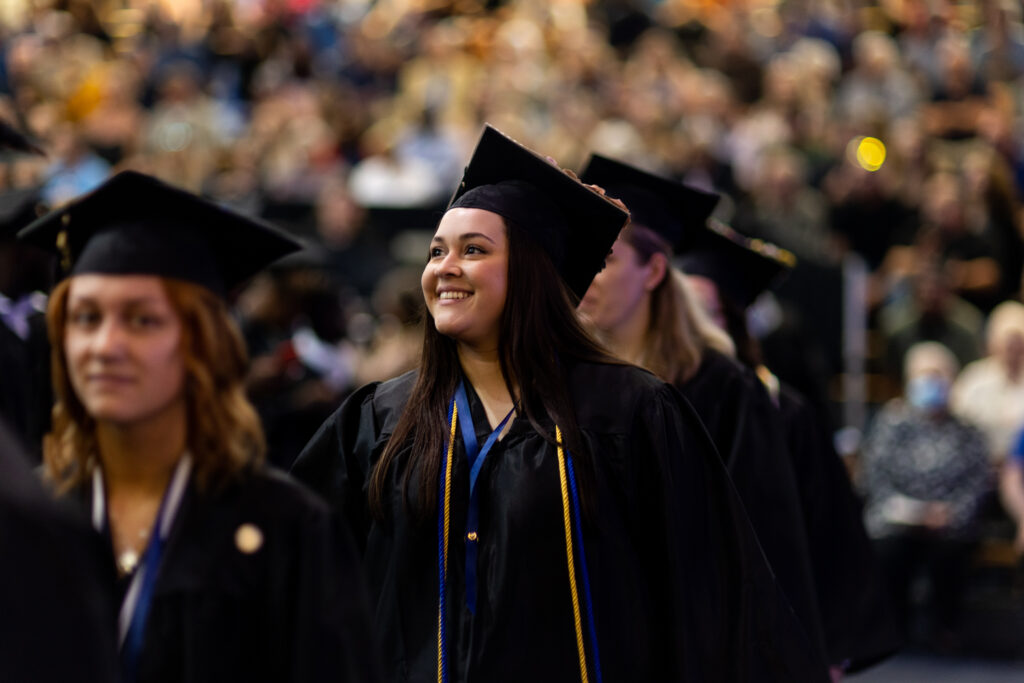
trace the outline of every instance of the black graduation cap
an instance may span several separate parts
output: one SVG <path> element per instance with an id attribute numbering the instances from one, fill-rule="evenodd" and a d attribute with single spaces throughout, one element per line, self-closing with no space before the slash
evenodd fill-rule
<path id="1" fill-rule="evenodd" d="M 154 275 L 197 283 L 222 296 L 273 261 L 298 249 L 300 245 L 289 235 L 269 225 L 225 208 L 147 175 L 124 170 L 93 191 L 35 221 L 19 233 L 18 238 L 59 254 L 62 277 L 85 273 Z"/>
<path id="2" fill-rule="evenodd" d="M 498 214 L 529 235 L 548 253 L 565 282 L 578 297 L 582 298 L 596 274 L 604 267 L 605 258 L 628 219 L 628 213 L 549 161 L 488 125 L 486 126 L 449 206 L 487 209 Z"/>
<path id="3" fill-rule="evenodd" d="M 45 152 L 34 142 L 25 135 L 17 130 L 6 121 L 0 120 L 0 150 L 9 150 L 17 152 L 31 153 L 45 156 Z"/>
<path id="4" fill-rule="evenodd" d="M 623 200 L 630 212 L 631 222 L 650 228 L 663 237 L 676 253 L 681 253 L 692 243 L 694 235 L 701 230 L 719 201 L 719 195 L 693 188 L 679 182 L 646 172 L 635 167 L 597 154 L 591 156 L 580 177 L 583 182 L 598 185 L 605 189 L 608 195 Z"/>
<path id="5" fill-rule="evenodd" d="M 792 253 L 769 242 L 744 236 L 730 227 L 716 221 L 709 221 L 706 227 L 695 236 L 694 244 L 680 259 L 682 268 L 687 274 L 703 276 L 713 281 L 721 293 L 745 309 L 764 291 L 770 288 L 796 265 L 796 258 Z"/>
<path id="6" fill-rule="evenodd" d="M 12 241 L 20 230 L 39 217 L 40 209 L 44 206 L 39 187 L 28 187 L 8 190 L 0 194 L 0 242 Z"/>

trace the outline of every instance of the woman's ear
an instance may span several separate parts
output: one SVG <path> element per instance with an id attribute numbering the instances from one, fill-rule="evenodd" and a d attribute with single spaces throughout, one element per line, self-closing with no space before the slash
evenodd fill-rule
<path id="1" fill-rule="evenodd" d="M 648 263 L 649 271 L 644 284 L 646 292 L 652 291 L 663 281 L 666 276 L 668 268 L 668 258 L 666 254 L 659 252 L 655 252 L 651 257 Z"/>

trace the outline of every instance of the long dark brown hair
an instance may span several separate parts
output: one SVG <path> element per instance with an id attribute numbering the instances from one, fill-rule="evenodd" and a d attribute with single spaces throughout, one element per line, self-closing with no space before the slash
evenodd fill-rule
<path id="1" fill-rule="evenodd" d="M 580 476 L 582 490 L 592 478 L 592 464 L 579 429 L 567 383 L 566 364 L 577 361 L 619 363 L 582 328 L 574 312 L 577 301 L 559 275 L 549 257 L 526 232 L 505 219 L 509 253 L 507 295 L 500 322 L 499 353 L 502 373 L 511 395 L 518 385 L 518 413 L 552 444 L 556 439 L 540 422 L 550 417 L 561 429 L 565 446 L 571 451 Z M 454 340 L 437 332 L 432 316 L 427 311 L 420 370 L 405 409 L 371 476 L 369 502 L 374 515 L 383 516 L 389 474 L 399 455 L 411 444 L 402 474 L 402 486 L 406 504 L 415 499 L 414 513 L 425 518 L 436 509 L 438 476 L 448 428 L 448 408 L 462 374 Z"/>

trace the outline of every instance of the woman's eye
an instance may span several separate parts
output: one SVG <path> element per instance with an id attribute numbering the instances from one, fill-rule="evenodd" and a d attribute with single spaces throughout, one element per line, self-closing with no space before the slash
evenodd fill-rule
<path id="1" fill-rule="evenodd" d="M 87 310 L 77 311 L 71 314 L 68 319 L 70 324 L 80 327 L 85 327 L 97 324 L 100 318 L 98 312 Z"/>
<path id="2" fill-rule="evenodd" d="M 133 328 L 140 329 L 144 329 L 159 326 L 162 321 L 161 317 L 151 314 L 139 313 L 137 314 L 133 314 L 128 317 L 128 322 Z"/>
<path id="3" fill-rule="evenodd" d="M 443 250 L 439 247 L 432 247 L 429 251 L 429 256 L 431 259 L 439 257 L 443 255 Z"/>
<path id="4" fill-rule="evenodd" d="M 466 254 L 481 254 L 486 253 L 482 248 L 476 245 L 468 245 L 466 248 Z"/>

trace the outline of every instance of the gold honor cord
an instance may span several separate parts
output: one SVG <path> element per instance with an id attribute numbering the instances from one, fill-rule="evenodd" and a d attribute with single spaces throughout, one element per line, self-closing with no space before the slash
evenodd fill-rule
<path id="1" fill-rule="evenodd" d="M 446 599 L 443 588 L 446 583 L 448 547 L 450 520 L 451 482 L 452 478 L 454 449 L 457 419 L 457 406 L 453 401 L 451 426 L 445 468 L 445 478 L 443 508 L 443 547 L 442 590 L 440 598 L 441 603 Z M 445 683 L 445 671 L 444 614 L 443 605 L 439 605 L 438 620 L 438 683 Z"/>
<path id="2" fill-rule="evenodd" d="M 574 622 L 582 683 L 588 683 L 588 674 L 576 579 L 575 563 L 573 550 L 570 501 L 569 497 L 566 470 L 566 461 L 562 443 L 561 431 L 557 425 L 555 429 L 557 448 L 559 473 L 564 521 L 569 580 L 573 609 Z"/>
<path id="3" fill-rule="evenodd" d="M 567 480 L 566 460 L 560 428 L 556 425 L 555 430 L 557 446 L 558 464 L 563 513 L 568 570 L 576 639 L 582 683 L 589 683 L 582 623 L 576 579 L 576 571 L 572 537 L 572 511 Z M 450 521 L 451 484 L 453 467 L 454 443 L 456 435 L 457 407 L 453 405 L 452 417 L 444 476 L 443 517 L 443 557 L 440 568 L 442 575 L 442 592 L 440 598 L 442 602 L 446 599 L 443 586 L 446 582 L 448 545 Z M 446 683 L 446 661 L 443 605 L 439 605 L 438 622 L 438 660 L 437 676 L 438 683 Z"/>

